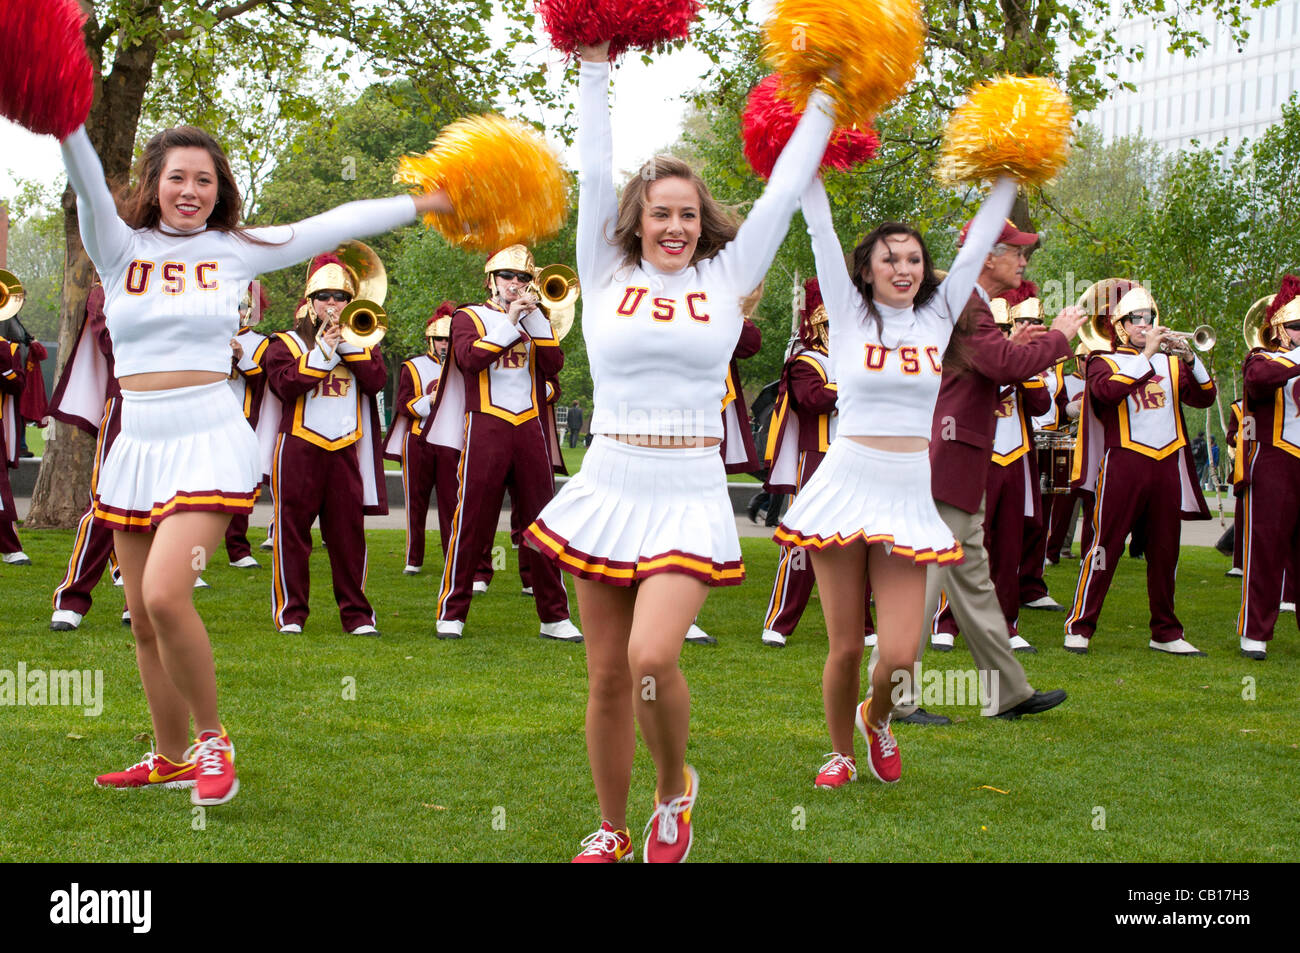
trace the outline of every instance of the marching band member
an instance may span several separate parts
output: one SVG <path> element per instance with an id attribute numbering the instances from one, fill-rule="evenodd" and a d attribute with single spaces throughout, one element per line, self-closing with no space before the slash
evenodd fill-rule
<path id="1" fill-rule="evenodd" d="M 448 466 L 451 474 L 440 473 L 438 447 L 424 439 L 449 343 L 451 318 L 457 306 L 451 301 L 443 301 L 426 322 L 427 352 L 402 363 L 395 400 L 395 414 L 385 446 L 385 458 L 401 462 L 407 527 L 404 574 L 415 575 L 422 570 L 425 552 L 425 529 L 430 499 L 434 497 L 441 538 L 445 540 L 448 534 L 446 524 L 455 500 L 455 462 Z"/>
<path id="2" fill-rule="evenodd" d="M 1245 460 L 1240 438 L 1240 432 L 1244 411 L 1244 400 L 1240 398 L 1230 404 L 1230 417 L 1225 437 L 1225 441 L 1233 458 L 1232 481 L 1234 500 L 1234 508 L 1232 542 L 1232 566 L 1224 575 L 1239 578 L 1244 575 L 1243 566 L 1245 515 L 1243 508 L 1245 489 Z"/>
<path id="3" fill-rule="evenodd" d="M 240 329 L 232 341 L 232 366 L 228 382 L 251 429 L 257 430 L 266 380 L 262 365 L 269 338 L 253 330 L 270 304 L 260 282 L 252 282 L 240 302 Z M 230 564 L 235 569 L 259 568 L 259 564 L 252 554 L 247 535 L 249 514 L 233 514 L 225 534 L 225 543 Z M 255 291 L 257 298 L 256 302 L 252 299 Z"/>
<path id="4" fill-rule="evenodd" d="M 206 630 L 194 607 L 192 592 L 199 570 L 193 553 L 213 553 L 232 514 L 250 511 L 260 476 L 256 439 L 226 383 L 240 294 L 257 273 L 286 267 L 355 234 L 387 230 L 414 221 L 416 214 L 447 208 L 446 196 L 434 193 L 353 203 L 291 226 L 245 228 L 240 225 L 241 198 L 224 152 L 210 135 L 192 126 L 163 130 L 149 140 L 138 165 L 136 181 L 118 208 L 84 126 L 61 142 L 64 161 L 75 193 L 82 241 L 104 284 L 106 312 L 123 399 L 121 432 L 99 470 L 94 519 L 111 524 L 126 589 L 141 676 L 153 720 L 157 750 L 127 770 L 99 777 L 97 784 L 115 787 L 194 785 L 192 802 L 209 806 L 227 802 L 238 792 L 233 745 L 219 718 L 214 663 Z M 187 750 L 191 715 L 199 736 Z"/>
<path id="5" fill-rule="evenodd" d="M 334 254 L 321 254 L 312 261 L 293 331 L 277 333 L 268 345 L 264 358 L 269 387 L 280 403 L 273 455 L 269 468 L 275 511 L 273 562 L 273 616 L 280 633 L 300 634 L 308 616 L 313 522 L 318 518 L 330 562 L 333 587 L 343 629 L 350 635 L 378 635 L 375 614 L 364 592 L 368 562 L 363 516 L 387 513 L 387 500 L 379 440 L 379 420 L 376 396 L 383 388 L 388 373 L 379 346 L 360 348 L 342 339 L 338 318 L 344 307 L 358 295 L 359 277 Z"/>
<path id="6" fill-rule="evenodd" d="M 818 468 L 835 437 L 837 387 L 831 375 L 827 313 L 821 295 L 816 277 L 804 281 L 804 301 L 800 311 L 799 342 L 784 365 L 764 456 L 770 472 L 765 488 L 771 494 L 797 494 Z M 814 574 L 805 550 L 783 545 L 761 636 L 762 645 L 784 647 L 800 621 L 812 592 Z M 870 588 L 868 584 L 865 610 L 865 636 L 874 634 L 870 609 Z"/>
<path id="7" fill-rule="evenodd" d="M 507 484 L 521 527 L 532 521 L 554 494 L 553 470 L 564 470 L 554 423 L 553 405 L 547 402 L 547 379 L 556 376 L 563 364 L 563 353 L 548 318 L 539 308 L 530 287 L 537 271 L 530 251 L 524 245 L 513 245 L 490 256 L 483 270 L 491 299 L 482 305 L 463 305 L 451 318 L 451 347 L 434 406 L 440 408 L 449 400 L 464 408 L 459 484 L 437 604 L 436 636 L 441 639 L 461 639 L 469 609 L 476 570 L 491 547 Z M 520 561 L 527 561 L 542 638 L 573 642 L 582 641 L 582 634 L 571 621 L 563 582 L 558 569 L 531 549 L 520 549 Z"/>
<path id="8" fill-rule="evenodd" d="M 105 293 L 97 275 L 85 303 L 83 321 L 50 401 L 50 416 L 97 437 L 87 508 L 78 522 L 66 573 L 53 595 L 52 631 L 70 631 L 78 628 L 91 607 L 93 590 L 102 577 L 106 565 L 117 566 L 113 551 L 114 534 L 110 525 L 94 519 L 94 501 L 102 465 L 121 429 L 121 391 L 114 370 L 112 344 L 103 310 Z M 129 611 L 124 611 L 123 622 L 129 624 Z"/>
<path id="9" fill-rule="evenodd" d="M 978 271 L 944 355 L 942 376 L 933 415 L 929 449 L 930 491 L 939 514 L 966 556 L 962 563 L 938 563 L 928 571 L 925 590 L 925 619 L 934 619 L 943 593 L 979 670 L 997 673 L 996 716 L 1008 719 L 1047 711 L 1066 700 L 1064 690 L 1035 691 L 1012 651 L 1006 616 L 990 575 L 989 558 L 984 543 L 988 490 L 991 485 L 1000 389 L 1022 382 L 1069 351 L 1069 342 L 1084 319 L 1074 308 L 1057 315 L 1050 329 L 1022 326 L 1009 338 L 999 330 L 990 307 L 991 297 L 1021 285 L 1028 249 L 1038 241 L 1037 234 L 1018 231 L 1009 221 L 985 223 L 984 256 L 967 267 Z M 916 686 L 908 680 L 893 713 L 899 721 L 946 725 L 950 719 L 916 708 Z M 963 254 L 971 245 L 981 220 L 978 216 L 961 231 L 960 242 Z M 919 661 L 923 644 L 907 662 Z M 879 668 L 874 652 L 871 672 Z"/>
<path id="10" fill-rule="evenodd" d="M 1034 375 L 1001 386 L 996 392 L 990 465 L 986 469 L 986 480 L 982 526 L 983 545 L 988 561 L 989 573 L 1003 615 L 1011 650 L 1034 653 L 1036 649 L 1018 633 L 1018 616 L 1020 604 L 1020 563 L 1027 525 L 1038 515 L 1038 479 L 1034 460 L 1033 418 L 1047 412 L 1051 399 L 1042 376 Z M 992 298 L 989 306 L 995 323 L 1005 336 L 1028 326 L 1042 327 L 1041 306 L 1034 283 L 1027 281 Z M 961 629 L 952 622 L 952 606 L 950 602 L 935 616 L 932 640 L 936 648 L 952 645 L 953 632 Z M 1032 241 L 1038 239 L 1035 233 L 1018 233 Z M 942 389 L 938 413 L 946 408 Z M 1038 316 L 1036 321 L 1022 318 L 1027 314 Z"/>
<path id="11" fill-rule="evenodd" d="M 1053 494 L 1052 506 L 1048 515 L 1047 538 L 1044 560 L 1047 564 L 1058 565 L 1063 555 L 1070 553 L 1078 515 L 1084 503 L 1084 492 L 1072 487 L 1069 493 Z M 1058 403 L 1063 402 L 1063 408 L 1059 414 L 1060 428 L 1077 428 L 1082 408 L 1084 381 L 1082 369 L 1087 353 L 1087 347 L 1081 342 L 1075 349 L 1075 357 L 1065 365 L 1058 365 L 1058 372 L 1062 379 L 1062 388 L 1058 393 Z M 1083 521 L 1085 533 L 1090 532 L 1092 505 L 1088 501 Z M 1086 551 L 1090 543 L 1090 536 L 1085 536 L 1082 548 Z M 1068 373 L 1061 374 L 1061 369 L 1068 365 L 1071 369 Z M 1071 470 L 1074 456 L 1072 451 L 1071 458 Z"/>
<path id="12" fill-rule="evenodd" d="M 23 355 L 19 344 L 0 337 L 0 454 L 4 455 L 0 463 L 0 560 L 9 565 L 31 565 L 31 560 L 23 551 L 16 531 L 17 511 L 7 470 L 18 467 L 20 451 L 20 428 L 24 426 L 18 412 L 18 398 L 22 393 L 26 377 Z"/>
<path id="13" fill-rule="evenodd" d="M 1019 601 L 1022 608 L 1053 611 L 1065 611 L 1063 607 L 1051 597 L 1044 580 L 1045 561 L 1053 519 L 1058 522 L 1066 517 L 1064 509 L 1074 505 L 1068 494 L 1048 492 L 1042 487 L 1044 467 L 1052 467 L 1053 459 L 1050 452 L 1031 450 L 1033 482 L 1028 491 L 1037 495 L 1036 516 L 1026 522 L 1019 571 Z M 1064 434 L 1069 430 L 1070 420 L 1067 414 L 1066 361 L 1061 361 L 1038 375 L 1046 388 L 1049 400 L 1046 411 L 1031 418 L 1029 430 L 1032 439 L 1036 440 L 1038 434 Z M 1042 324 L 1041 303 L 1038 313 L 1017 318 L 1015 324 Z"/>
<path id="14" fill-rule="evenodd" d="M 1108 353 L 1093 352 L 1089 358 L 1075 482 L 1096 481 L 1093 544 L 1082 558 L 1073 606 L 1065 625 L 1065 649 L 1086 655 L 1112 578 L 1123 552 L 1125 539 L 1140 520 L 1145 526 L 1148 594 L 1151 612 L 1149 648 L 1173 655 L 1205 655 L 1187 640 L 1174 609 L 1175 575 L 1179 552 L 1180 519 L 1209 519 L 1209 512 L 1194 472 L 1181 405 L 1204 409 L 1214 402 L 1216 388 L 1205 367 L 1185 342 L 1177 346 L 1177 353 L 1162 353 L 1161 342 L 1170 341 L 1168 329 L 1157 324 L 1157 304 L 1145 287 L 1125 279 L 1109 279 L 1092 287 L 1095 320 L 1106 322 L 1114 349 Z"/>
<path id="15" fill-rule="evenodd" d="M 788 228 L 802 186 L 814 172 L 831 133 L 833 108 L 824 94 L 814 93 L 767 186 L 738 230 L 688 164 L 666 155 L 648 161 L 615 201 L 608 93 L 610 76 L 608 43 L 580 48 L 578 272 L 586 299 L 582 324 L 594 383 L 593 442 L 578 472 L 525 532 L 525 539 L 572 574 L 586 632 L 589 693 L 586 720 L 588 753 L 601 813 L 601 827 L 585 840 L 578 862 L 615 862 L 633 855 L 626 817 L 638 723 L 656 767 L 655 809 L 646 828 L 645 861 L 685 861 L 692 843 L 699 776 L 685 761 L 689 731 L 690 693 L 678 664 L 684 637 L 712 586 L 739 584 L 745 572 L 719 448 L 725 374 L 743 326 L 740 303 L 761 282 Z"/>
<path id="16" fill-rule="evenodd" d="M 1237 628 L 1242 656 L 1265 661 L 1283 595 L 1283 574 L 1300 566 L 1300 404 L 1295 383 L 1300 376 L 1300 278 L 1288 274 L 1263 311 L 1264 324 L 1244 365 L 1244 421 L 1253 418 L 1253 425 L 1237 435 L 1241 448 L 1237 455 L 1246 490 L 1240 507 L 1243 518 L 1242 599 Z"/>

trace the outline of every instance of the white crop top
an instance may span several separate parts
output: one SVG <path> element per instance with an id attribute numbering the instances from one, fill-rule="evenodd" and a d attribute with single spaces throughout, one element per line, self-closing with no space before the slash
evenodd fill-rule
<path id="1" fill-rule="evenodd" d="M 336 248 L 343 240 L 384 232 L 414 221 L 416 213 L 411 195 L 349 203 L 292 225 L 249 228 L 248 234 L 270 244 L 258 244 L 216 229 L 181 234 L 162 225 L 154 229 L 132 229 L 119 217 L 100 162 L 82 126 L 62 143 L 64 162 L 77 197 L 81 240 L 104 283 L 106 324 L 112 340 L 117 378 L 144 372 L 191 370 L 229 372 L 230 342 L 238 327 L 238 303 L 249 282 L 260 273 L 274 271 Z"/>
<path id="2" fill-rule="evenodd" d="M 722 420 L 718 410 L 725 395 L 728 367 L 742 328 L 741 299 L 758 287 L 785 236 L 801 190 L 818 166 L 833 126 L 833 106 L 825 95 L 816 92 L 776 166 L 768 184 L 735 237 L 715 255 L 675 273 L 662 272 L 644 260 L 630 267 L 612 241 L 617 215 L 608 96 L 609 64 L 582 62 L 579 86 L 579 208 L 576 239 L 577 269 L 584 296 L 582 326 L 594 388 L 594 407 L 589 430 L 595 434 L 722 437 Z"/>
<path id="3" fill-rule="evenodd" d="M 839 436 L 915 436 L 929 438 L 942 374 L 942 360 L 956 321 L 969 300 L 986 257 L 999 234 L 1016 196 L 1016 182 L 1005 176 L 996 183 L 977 214 L 963 246 L 936 292 L 923 306 L 898 309 L 875 303 L 883 321 L 883 333 L 877 334 L 876 319 L 868 313 L 865 301 L 851 280 L 833 227 L 828 199 L 820 178 L 815 178 L 804 193 L 802 208 L 811 239 L 821 291 L 830 321 L 830 359 L 838 390 Z"/>

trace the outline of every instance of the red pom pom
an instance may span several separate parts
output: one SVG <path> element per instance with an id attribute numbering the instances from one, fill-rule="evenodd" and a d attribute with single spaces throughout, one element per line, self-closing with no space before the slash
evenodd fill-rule
<path id="1" fill-rule="evenodd" d="M 799 118 L 790 101 L 779 94 L 780 76 L 772 73 L 752 89 L 742 119 L 743 151 L 752 168 L 763 180 L 769 177 L 777 159 L 794 130 Z M 870 160 L 879 148 L 879 138 L 871 126 L 861 129 L 854 127 L 839 127 L 832 136 L 821 162 L 822 167 L 845 171 Z"/>
<path id="2" fill-rule="evenodd" d="M 1032 281 L 1024 279 L 1019 287 L 1010 289 L 999 295 L 1010 308 L 1029 299 L 1038 297 L 1038 286 Z"/>
<path id="3" fill-rule="evenodd" d="M 537 9 L 555 48 L 569 55 L 576 55 L 579 46 L 597 44 L 606 40 L 610 42 L 610 57 L 614 58 L 631 48 L 650 51 L 666 43 L 687 38 L 690 25 L 697 17 L 702 6 L 701 0 L 575 0 L 538 0 Z"/>
<path id="4" fill-rule="evenodd" d="M 1266 318 L 1270 321 L 1279 310 L 1300 294 L 1300 278 L 1292 274 L 1288 274 L 1283 277 L 1280 289 L 1266 310 Z"/>
<path id="5" fill-rule="evenodd" d="M 451 317 L 459 307 L 453 300 L 443 300 L 427 323 L 432 323 L 432 322 L 443 317 Z"/>
<path id="6" fill-rule="evenodd" d="M 86 121 L 93 97 L 93 70 L 86 50 L 82 27 L 85 17 L 75 0 L 0 0 L 0 22 L 4 27 L 4 36 L 0 46 L 0 114 L 35 133 L 54 135 L 62 141 Z"/>

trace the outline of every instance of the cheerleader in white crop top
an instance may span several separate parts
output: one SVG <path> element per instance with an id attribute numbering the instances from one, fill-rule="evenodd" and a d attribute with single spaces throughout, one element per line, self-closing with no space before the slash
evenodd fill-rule
<path id="1" fill-rule="evenodd" d="M 584 295 L 582 326 L 594 385 L 593 442 L 579 473 L 553 498 L 524 536 L 574 577 L 586 641 L 589 678 L 588 751 L 604 823 L 586 840 L 578 861 L 613 861 L 632 853 L 626 813 L 635 742 L 634 711 L 657 767 L 658 794 L 645 841 L 646 861 L 682 861 L 691 845 L 691 813 L 699 779 L 684 762 L 689 720 L 689 693 L 678 664 L 683 639 L 711 587 L 738 584 L 744 572 L 718 444 L 727 369 L 742 328 L 741 300 L 761 282 L 786 232 L 800 193 L 818 165 L 833 126 L 829 99 L 816 93 L 762 195 L 738 230 L 690 166 L 667 155 L 652 158 L 616 199 L 612 174 L 607 45 L 583 49 L 579 88 L 579 204 L 577 268 Z"/>
<path id="2" fill-rule="evenodd" d="M 855 248 L 850 276 L 833 227 L 828 200 L 820 179 L 813 179 L 802 201 L 830 326 L 830 360 L 838 387 L 839 428 L 823 463 L 796 498 L 774 536 L 782 545 L 809 547 L 831 643 L 822 680 L 832 751 L 816 780 L 817 787 L 833 788 L 855 779 L 854 724 L 868 743 L 870 772 L 882 782 L 898 781 L 901 763 L 888 723 L 896 672 L 908 678 L 923 629 L 926 565 L 961 560 L 962 553 L 932 500 L 928 446 L 945 348 L 1017 192 L 1014 180 L 1000 179 L 981 209 L 947 277 L 939 283 L 923 239 L 915 229 L 893 222 L 878 227 Z M 867 700 L 858 705 L 865 588 L 869 576 L 876 601 L 880 657 Z"/>
<path id="3" fill-rule="evenodd" d="M 249 512 L 260 476 L 256 439 L 226 381 L 240 297 L 253 276 L 298 262 L 354 236 L 372 234 L 412 222 L 418 212 L 447 208 L 445 195 L 404 196 L 353 203 L 288 227 L 240 228 L 241 198 L 223 150 L 210 135 L 191 126 L 161 131 L 148 142 L 137 168 L 137 180 L 118 206 L 107 187 L 101 164 L 83 127 L 61 144 L 69 179 L 76 193 L 82 241 L 104 284 L 106 313 L 123 397 L 121 433 L 100 468 L 94 518 L 112 526 L 132 619 L 140 672 L 153 719 L 156 751 L 125 771 L 100 776 L 96 784 L 114 787 L 193 787 L 193 804 L 223 804 L 237 793 L 233 746 L 218 717 L 212 648 L 192 600 L 193 583 L 207 557 L 219 545 L 231 514 Z M 189 747 L 191 715 L 198 741 Z"/>

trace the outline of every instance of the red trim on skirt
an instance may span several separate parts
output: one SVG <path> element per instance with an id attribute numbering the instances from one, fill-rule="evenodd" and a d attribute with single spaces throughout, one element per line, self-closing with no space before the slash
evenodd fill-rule
<path id="1" fill-rule="evenodd" d="M 577 577 L 630 588 L 638 580 L 662 573 L 680 573 L 699 579 L 712 587 L 739 585 L 746 578 L 742 560 L 720 564 L 707 557 L 676 550 L 638 559 L 634 562 L 614 560 L 579 551 L 537 519 L 523 533 L 524 540 L 544 556 L 558 563 L 560 569 Z"/>
<path id="2" fill-rule="evenodd" d="M 128 510 L 103 504 L 97 494 L 94 501 L 93 519 L 117 531 L 138 532 L 152 532 L 164 518 L 178 512 L 222 512 L 234 515 L 250 515 L 259 491 L 255 488 L 251 493 L 229 493 L 218 490 L 179 492 L 164 502 L 154 504 L 150 510 Z"/>

